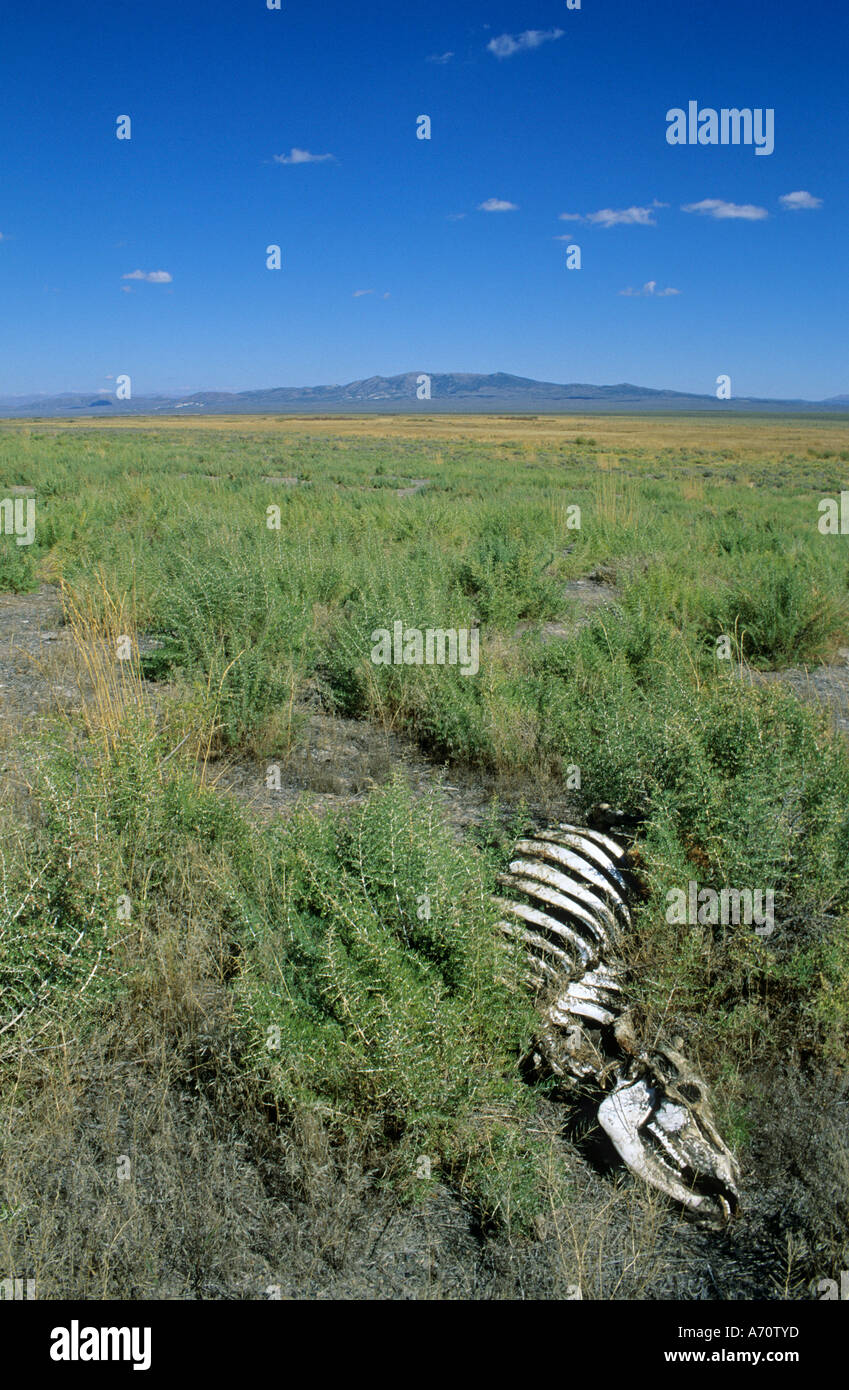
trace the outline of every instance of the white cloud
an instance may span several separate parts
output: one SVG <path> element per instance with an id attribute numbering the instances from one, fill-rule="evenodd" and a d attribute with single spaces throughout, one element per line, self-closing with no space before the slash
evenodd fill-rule
<path id="1" fill-rule="evenodd" d="M 768 217 L 768 213 L 766 209 L 750 204 L 741 205 L 718 199 L 704 199 L 699 202 L 682 206 L 682 210 L 689 213 L 695 213 L 719 220 L 737 219 L 746 220 L 762 220 Z"/>
<path id="2" fill-rule="evenodd" d="M 581 222 L 608 227 L 623 225 L 655 226 L 654 210 L 658 208 L 664 208 L 669 205 L 654 198 L 650 206 L 633 206 L 622 209 L 605 208 L 585 215 L 569 213 L 559 214 L 559 220 L 574 222 Z"/>
<path id="3" fill-rule="evenodd" d="M 368 290 L 358 290 L 353 293 L 353 297 L 357 298 L 374 294 L 373 288 Z"/>
<path id="4" fill-rule="evenodd" d="M 633 206 L 623 209 L 603 209 L 587 215 L 586 219 L 590 224 L 608 227 L 619 225 L 631 225 L 652 226 L 657 225 L 653 213 L 656 208 L 668 206 L 656 200 L 649 206 Z"/>
<path id="5" fill-rule="evenodd" d="M 273 156 L 275 162 L 285 165 L 298 165 L 333 160 L 334 156 L 330 154 L 314 154 L 309 151 L 293 147 L 289 155 L 282 154 Z"/>
<path id="6" fill-rule="evenodd" d="M 529 30 L 517 35 L 504 34 L 490 41 L 486 49 L 500 59 L 512 56 L 518 52 L 535 49 L 545 42 L 556 40 L 563 36 L 565 31 L 561 29 Z"/>
<path id="7" fill-rule="evenodd" d="M 448 51 L 440 55 L 430 55 L 427 59 L 428 62 L 439 64 L 446 64 L 455 56 L 453 51 Z"/>
<path id="8" fill-rule="evenodd" d="M 448 220 L 457 221 L 465 219 L 467 215 L 466 213 L 453 213 L 448 215 Z"/>
<path id="9" fill-rule="evenodd" d="M 495 198 L 491 198 L 478 205 L 477 210 L 487 212 L 504 212 L 518 210 L 518 206 L 508 201 L 502 200 Z"/>
<path id="10" fill-rule="evenodd" d="M 166 271 L 157 271 L 145 272 L 138 269 L 134 271 L 123 275 L 121 279 L 128 280 L 136 280 L 145 281 L 149 283 L 160 284 L 172 282 L 172 275 Z"/>
<path id="11" fill-rule="evenodd" d="M 816 209 L 821 207 L 823 200 L 810 194 L 809 192 L 801 190 L 780 196 L 779 201 L 785 209 L 796 210 Z"/>
<path id="12" fill-rule="evenodd" d="M 650 281 L 645 283 L 642 289 L 638 289 L 628 288 L 618 293 L 622 296 L 629 297 L 666 297 L 679 295 L 681 292 L 677 289 L 670 287 L 658 290 L 656 281 Z"/>

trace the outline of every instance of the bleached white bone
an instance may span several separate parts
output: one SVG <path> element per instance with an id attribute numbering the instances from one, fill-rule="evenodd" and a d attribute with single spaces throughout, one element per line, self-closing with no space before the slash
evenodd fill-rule
<path id="1" fill-rule="evenodd" d="M 519 841 L 516 847 L 517 852 L 532 855 L 536 853 L 546 860 L 577 874 L 580 880 L 591 886 L 594 891 L 601 895 L 606 905 L 627 922 L 628 918 L 627 908 L 619 892 L 614 888 L 601 870 L 573 849 L 542 838 L 537 841 Z"/>
<path id="2" fill-rule="evenodd" d="M 625 851 L 606 835 L 566 824 L 518 842 L 507 873 L 499 875 L 498 883 L 526 897 L 528 903 L 496 899 L 514 921 L 500 923 L 503 931 L 524 946 L 529 982 L 549 995 L 537 1043 L 554 1074 L 582 1082 L 592 1077 L 601 1090 L 614 1089 L 599 1105 L 598 1119 L 622 1159 L 638 1176 L 700 1217 L 727 1219 L 738 1204 L 739 1169 L 715 1128 L 704 1086 L 681 1054 L 656 1041 L 652 1053 L 640 1052 L 624 991 L 625 970 L 614 949 L 630 919 Z"/>
<path id="3" fill-rule="evenodd" d="M 603 1101 L 598 1110 L 599 1121 L 622 1159 L 639 1177 L 696 1213 L 705 1205 L 705 1198 L 682 1182 L 657 1161 L 640 1137 L 640 1130 L 651 1117 L 653 1109 L 650 1089 L 644 1080 L 619 1088 Z"/>
<path id="4" fill-rule="evenodd" d="M 569 969 L 574 969 L 575 959 L 558 947 L 547 938 L 539 934 L 501 920 L 497 925 L 504 933 L 533 947 L 544 955 L 561 963 L 561 977 L 563 964 Z"/>
<path id="5" fill-rule="evenodd" d="M 589 839 L 608 851 L 612 858 L 618 863 L 625 863 L 626 854 L 622 846 L 609 836 L 601 832 L 589 828 L 576 826 L 570 823 L 558 823 L 557 829 L 578 834 Z"/>
<path id="6" fill-rule="evenodd" d="M 577 880 L 542 859 L 523 859 L 513 860 L 508 868 L 511 875 L 521 875 L 549 886 L 566 897 L 572 899 L 584 909 L 581 919 L 586 921 L 605 948 L 610 948 L 609 932 L 616 934 L 617 928 L 613 914 L 608 906 L 593 892 L 586 888 Z"/>
<path id="7" fill-rule="evenodd" d="M 594 919 L 576 901 L 568 898 L 545 885 L 516 875 L 503 874 L 498 876 L 499 883 L 524 893 L 534 901 L 557 909 L 589 925 L 591 930 L 595 929 Z M 558 936 L 571 942 L 574 946 L 584 964 L 596 963 L 598 957 L 597 944 L 558 919 L 550 919 L 557 924 L 549 928 Z"/>
<path id="8" fill-rule="evenodd" d="M 619 896 L 625 913 L 629 917 L 627 905 L 624 895 L 627 891 L 627 884 L 620 870 L 610 856 L 600 847 L 586 837 L 573 832 L 558 831 L 539 831 L 539 838 L 569 847 L 577 850 L 599 867 L 612 879 L 619 890 Z"/>

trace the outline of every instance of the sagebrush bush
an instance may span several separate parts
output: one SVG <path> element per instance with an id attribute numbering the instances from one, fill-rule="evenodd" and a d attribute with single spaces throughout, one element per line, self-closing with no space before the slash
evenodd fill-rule
<path id="1" fill-rule="evenodd" d="M 359 1132 L 408 1189 L 415 1188 L 418 1157 L 428 1158 L 428 1172 L 455 1180 L 488 1218 L 510 1190 L 514 1218 L 529 1221 L 533 1208 L 533 1145 L 522 1133 L 528 1103 L 516 1066 L 531 1037 L 532 1015 L 517 982 L 513 960 L 494 928 L 497 913 L 489 898 L 494 872 L 481 853 L 461 848 L 442 818 L 438 793 L 417 804 L 401 777 L 349 815 L 317 819 L 305 813 L 267 838 L 267 880 L 259 903 L 255 879 L 246 884 L 249 905 L 236 992 L 248 1038 L 246 1056 L 284 1111 L 311 1110 L 342 1133 Z M 485 1176 L 474 1154 L 494 1146 L 505 1154 Z"/>
<path id="2" fill-rule="evenodd" d="M 733 635 L 740 654 L 756 666 L 773 666 L 822 662 L 832 658 L 845 635 L 849 618 L 849 597 L 844 586 L 835 589 L 828 575 L 811 563 L 804 552 L 794 554 L 754 553 L 749 548 L 734 580 L 710 605 L 710 618 L 715 631 Z"/>

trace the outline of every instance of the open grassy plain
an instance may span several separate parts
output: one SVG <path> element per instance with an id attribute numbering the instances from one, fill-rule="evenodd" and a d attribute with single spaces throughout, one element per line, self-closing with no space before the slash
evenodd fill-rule
<path id="1" fill-rule="evenodd" d="M 670 1298 L 815 1298 L 817 1282 L 849 1267 L 849 718 L 849 535 L 822 533 L 820 503 L 849 489 L 849 421 L 841 418 L 415 417 L 0 421 L 0 498 L 36 498 L 35 543 L 0 534 L 0 1045 L 0 1266 L 36 1280 L 40 1297 L 233 1298 L 331 1296 Z M 700 1232 L 626 1174 L 593 1163 L 593 1143 L 544 1086 L 526 1086 L 519 1069 L 534 1029 L 534 1011 L 496 937 L 490 894 L 518 833 L 547 815 L 588 817 L 604 802 L 636 843 L 643 887 L 629 963 L 642 1035 L 679 1034 L 713 1090 L 720 1127 L 745 1169 L 745 1212 L 726 1234 Z M 667 922 L 667 894 L 690 883 L 775 892 L 775 928 Z M 479 666 L 373 663 L 374 631 L 412 628 L 478 632 Z"/>

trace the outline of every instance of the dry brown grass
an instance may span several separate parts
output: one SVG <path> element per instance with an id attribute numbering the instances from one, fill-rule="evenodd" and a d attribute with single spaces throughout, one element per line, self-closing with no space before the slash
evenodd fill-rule
<path id="1" fill-rule="evenodd" d="M 107 756 L 124 736 L 128 714 L 133 712 L 151 719 L 153 708 L 141 676 L 133 598 L 130 594 L 112 594 L 100 575 L 89 589 L 76 591 L 63 582 L 61 589 L 65 620 L 71 632 L 76 661 L 84 678 L 79 682 L 82 693 L 80 712 L 88 738 Z"/>
<path id="2" fill-rule="evenodd" d="M 760 457 L 824 449 L 839 450 L 849 448 L 849 426 L 844 418 L 788 418 L 752 415 L 544 415 L 528 418 L 481 415 L 364 415 L 211 416 L 206 418 L 136 417 L 37 422 L 12 420 L 0 420 L 0 430 L 27 435 L 40 428 L 60 432 L 89 431 L 155 432 L 158 439 L 194 433 L 237 431 L 244 437 L 332 436 L 345 440 L 365 438 L 463 442 L 483 444 L 513 442 L 551 447 L 573 445 L 577 436 L 590 434 L 601 451 L 686 449 L 734 452 L 735 457 Z"/>

